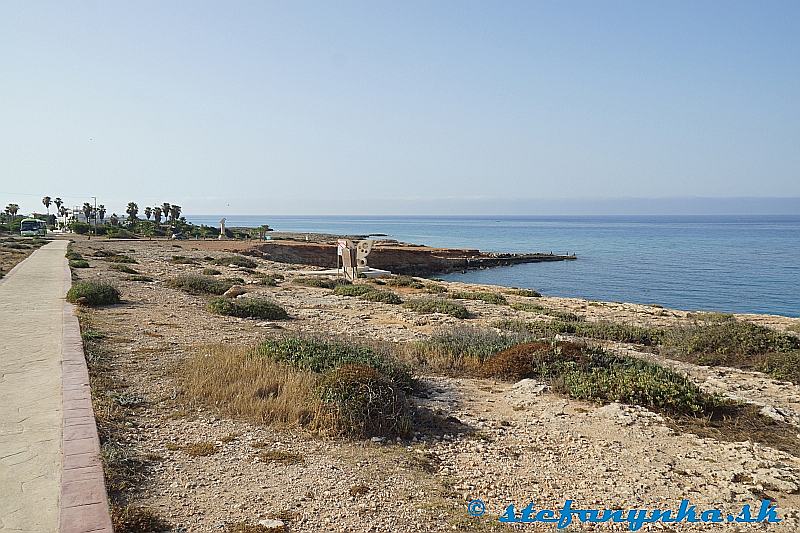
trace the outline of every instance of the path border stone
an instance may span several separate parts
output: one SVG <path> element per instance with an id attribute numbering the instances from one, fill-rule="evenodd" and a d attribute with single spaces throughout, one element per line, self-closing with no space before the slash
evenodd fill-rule
<path id="1" fill-rule="evenodd" d="M 62 378 L 62 469 L 59 505 L 59 533 L 113 533 L 113 530 L 103 472 L 99 439 L 91 399 L 91 390 L 79 323 L 74 306 L 65 300 L 63 309 Z M 65 259 L 64 272 L 66 289 L 71 287 L 71 273 Z"/>

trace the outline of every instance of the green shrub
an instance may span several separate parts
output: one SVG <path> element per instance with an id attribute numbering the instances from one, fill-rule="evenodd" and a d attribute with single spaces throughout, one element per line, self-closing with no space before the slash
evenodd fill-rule
<path id="1" fill-rule="evenodd" d="M 573 398 L 604 403 L 619 402 L 651 408 L 673 415 L 701 416 L 710 414 L 723 402 L 720 398 L 705 393 L 687 377 L 661 366 L 631 357 L 613 355 L 596 348 L 590 348 L 572 343 L 553 343 L 535 342 L 515 346 L 497 354 L 486 361 L 483 368 L 484 375 L 504 379 L 534 378 L 548 382 L 556 390 Z"/>
<path id="2" fill-rule="evenodd" d="M 267 320 L 282 320 L 288 318 L 288 314 L 284 308 L 269 300 L 262 298 L 238 298 L 232 299 L 221 297 L 212 299 L 208 304 L 208 308 L 212 313 L 241 318 L 255 318 Z"/>
<path id="3" fill-rule="evenodd" d="M 504 305 L 508 303 L 506 299 L 503 295 L 497 293 L 485 291 L 477 291 L 473 292 L 467 291 L 463 292 L 456 292 L 451 294 L 450 297 L 454 299 L 480 300 L 491 304 Z"/>
<path id="4" fill-rule="evenodd" d="M 68 262 L 70 268 L 89 268 L 89 262 L 83 259 L 78 259 L 76 260 L 71 260 Z"/>
<path id="5" fill-rule="evenodd" d="M 796 385 L 800 385 L 800 351 L 797 350 L 789 352 L 769 353 L 757 358 L 754 364 L 755 369 L 768 375 L 775 379 L 779 380 L 792 382 Z"/>
<path id="6" fill-rule="evenodd" d="M 221 271 L 218 270 L 213 268 L 205 268 L 201 271 L 203 275 L 212 276 L 221 275 Z"/>
<path id="7" fill-rule="evenodd" d="M 378 290 L 371 290 L 361 296 L 361 299 L 369 301 L 390 304 L 402 304 L 402 299 L 398 295 L 390 291 Z"/>
<path id="8" fill-rule="evenodd" d="M 116 255 L 107 256 L 105 260 L 109 262 L 116 263 L 121 263 L 136 264 L 137 262 L 136 260 L 128 256 L 123 254 L 118 254 L 120 255 L 114 254 Z"/>
<path id="9" fill-rule="evenodd" d="M 257 267 L 258 264 L 254 261 L 248 258 L 242 256 L 237 255 L 233 256 L 228 256 L 215 259 L 213 261 L 214 264 L 224 266 L 233 265 L 239 267 L 252 269 Z"/>
<path id="10" fill-rule="evenodd" d="M 303 286 L 317 288 L 333 289 L 338 286 L 343 285 L 351 285 L 350 281 L 343 278 L 326 278 L 315 276 L 311 276 L 307 277 L 298 277 L 293 279 L 292 283 Z"/>
<path id="11" fill-rule="evenodd" d="M 334 294 L 342 296 L 352 296 L 350 297 L 362 296 L 376 289 L 365 285 L 339 285 L 334 288 Z"/>
<path id="12" fill-rule="evenodd" d="M 108 283 L 93 281 L 80 281 L 73 284 L 69 290 L 66 297 L 67 301 L 89 306 L 95 306 L 115 304 L 120 302 L 120 291 Z"/>
<path id="13" fill-rule="evenodd" d="M 134 275 L 127 278 L 125 278 L 129 281 L 144 282 L 150 282 L 154 281 L 152 277 L 144 275 Z"/>
<path id="14" fill-rule="evenodd" d="M 317 417 L 322 425 L 332 429 L 335 434 L 358 438 L 368 438 L 374 436 L 402 437 L 409 434 L 411 427 L 411 420 L 409 404 L 401 387 L 369 365 L 347 364 L 326 373 L 319 386 L 320 410 Z"/>
<path id="15" fill-rule="evenodd" d="M 116 263 L 109 266 L 109 269 L 123 273 L 130 274 L 140 274 L 136 270 L 130 267 L 125 264 L 118 264 Z"/>
<path id="16" fill-rule="evenodd" d="M 273 275 L 260 272 L 254 272 L 253 275 L 257 278 L 259 285 L 272 286 L 277 286 L 279 280 L 283 279 L 283 276 L 279 274 L 275 274 Z"/>
<path id="17" fill-rule="evenodd" d="M 411 276 L 403 275 L 392 277 L 386 280 L 386 284 L 390 286 L 397 287 L 422 288 L 426 285 L 420 281 Z"/>
<path id="18" fill-rule="evenodd" d="M 195 295 L 202 295 L 209 294 L 220 295 L 224 293 L 234 285 L 234 283 L 226 280 L 220 280 L 207 276 L 188 274 L 183 274 L 166 282 L 167 286 L 184 291 L 184 292 Z"/>
<path id="19" fill-rule="evenodd" d="M 365 365 L 373 368 L 410 390 L 414 382 L 406 367 L 385 353 L 381 353 L 370 347 L 355 343 L 301 336 L 293 337 L 288 336 L 268 340 L 259 345 L 256 351 L 258 355 L 282 362 L 301 369 L 321 373 L 346 364 Z"/>
<path id="20" fill-rule="evenodd" d="M 729 356 L 753 355 L 786 351 L 800 348 L 800 340 L 796 337 L 762 326 L 751 323 L 732 320 L 725 320 L 690 326 L 669 328 L 664 335 L 662 349 L 665 354 L 676 357 L 687 356 L 695 356 L 699 364 L 723 364 Z"/>
<path id="21" fill-rule="evenodd" d="M 80 222 L 76 222 L 69 223 L 69 229 L 73 232 L 79 234 L 87 234 L 91 231 L 91 227 L 88 223 Z"/>
<path id="22" fill-rule="evenodd" d="M 408 301 L 404 305 L 408 308 L 420 314 L 427 314 L 438 313 L 447 314 L 456 318 L 465 319 L 470 317 L 470 314 L 466 308 L 459 304 L 448 300 L 436 298 L 422 298 Z"/>
<path id="23" fill-rule="evenodd" d="M 430 283 L 425 285 L 426 292 L 433 294 L 448 294 L 448 288 L 444 285 L 436 283 Z"/>
<path id="24" fill-rule="evenodd" d="M 82 255 L 76 251 L 70 250 L 65 255 L 65 257 L 69 260 L 82 260 L 84 259 Z"/>
<path id="25" fill-rule="evenodd" d="M 542 296 L 538 291 L 530 289 L 511 288 L 505 291 L 507 294 L 524 297 L 531 297 L 538 298 Z"/>

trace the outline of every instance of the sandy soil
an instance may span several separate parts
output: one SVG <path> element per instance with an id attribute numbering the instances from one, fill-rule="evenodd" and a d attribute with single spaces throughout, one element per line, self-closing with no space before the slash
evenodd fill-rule
<path id="1" fill-rule="evenodd" d="M 291 285 L 292 272 L 309 268 L 259 260 L 259 271 L 284 274 L 288 278 L 276 287 L 246 285 L 250 291 L 267 294 L 286 308 L 294 319 L 280 323 L 213 316 L 204 310 L 205 300 L 166 287 L 162 281 L 181 272 L 200 272 L 204 256 L 218 257 L 239 245 L 214 241 L 196 242 L 82 240 L 73 245 L 92 265 L 78 273 L 78 277 L 111 279 L 123 290 L 123 304 L 84 312 L 84 324 L 109 336 L 102 343 L 114 378 L 123 385 L 127 423 L 113 437 L 130 455 L 145 458 L 146 480 L 129 490 L 130 502 L 154 509 L 179 531 L 219 531 L 230 523 L 281 517 L 293 531 L 477 531 L 503 529 L 490 518 L 512 502 L 523 508 L 531 500 L 540 508 L 560 506 L 566 498 L 583 508 L 676 508 L 683 497 L 702 507 L 717 507 L 728 513 L 766 493 L 778 501 L 782 523 L 768 526 L 773 531 L 797 531 L 800 527 L 800 458 L 751 442 L 727 443 L 672 431 L 661 417 L 644 409 L 613 404 L 603 407 L 560 397 L 529 381 L 514 385 L 492 381 L 424 376 L 427 393 L 413 402 L 449 420 L 450 427 L 437 434 L 416 434 L 413 440 L 395 443 L 320 439 L 300 431 L 257 426 L 203 410 L 188 411 L 175 401 L 178 386 L 175 376 L 183 360 L 203 345 L 217 343 L 248 344 L 283 330 L 322 332 L 404 342 L 425 337 L 438 328 L 464 322 L 444 315 L 419 315 L 402 307 L 336 296 L 331 291 Z M 800 425 L 800 387 L 772 380 L 761 374 L 661 360 L 684 371 L 705 388 L 776 410 L 790 423 Z M 588 320 L 604 319 L 648 325 L 667 325 L 688 321 L 686 312 L 639 305 L 544 297 L 535 303 L 585 315 Z M 149 283 L 128 281 L 92 252 L 100 248 L 130 255 L 139 262 L 131 267 L 155 279 Z M 485 325 L 499 318 L 527 316 L 523 312 L 479 301 L 465 301 L 476 316 L 466 322 Z M 263 448 L 292 452 L 302 457 L 300 464 L 264 463 L 255 456 Z M 177 447 L 206 440 L 218 444 L 221 452 L 205 457 L 192 457 Z M 742 318 L 783 330 L 800 322 L 786 317 L 751 315 Z M 474 497 L 485 500 L 489 514 L 479 520 L 467 517 L 466 502 Z M 174 254 L 198 258 L 200 265 L 174 265 L 168 261 Z M 217 267 L 228 276 L 251 277 L 231 267 Z M 636 351 L 629 345 L 608 345 L 613 351 Z M 708 525 L 706 529 L 737 530 L 730 525 Z M 480 287 L 452 282 L 455 289 Z M 642 357 L 659 358 L 651 353 L 637 352 Z M 522 297 L 506 296 L 511 301 L 526 301 Z M 681 529 L 704 529 L 681 524 Z"/>

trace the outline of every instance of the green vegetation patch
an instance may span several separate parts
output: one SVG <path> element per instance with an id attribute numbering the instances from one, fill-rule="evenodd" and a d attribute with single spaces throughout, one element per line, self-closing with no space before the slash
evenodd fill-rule
<path id="1" fill-rule="evenodd" d="M 140 282 L 150 282 L 154 281 L 152 277 L 146 275 L 142 275 L 140 274 L 138 275 L 129 276 L 129 277 L 125 279 L 129 281 Z"/>
<path id="2" fill-rule="evenodd" d="M 139 272 L 125 264 L 116 264 L 116 263 L 109 266 L 109 269 L 123 273 L 130 274 L 135 274 L 133 275 L 139 274 Z"/>
<path id="3" fill-rule="evenodd" d="M 183 274 L 167 281 L 166 283 L 169 287 L 181 290 L 189 294 L 198 295 L 204 295 L 209 294 L 216 295 L 220 295 L 224 293 L 234 285 L 232 281 L 219 280 L 209 276 L 196 275 L 190 274 Z"/>
<path id="4" fill-rule="evenodd" d="M 213 268 L 205 268 L 201 271 L 202 275 L 211 276 L 221 275 L 223 273 L 217 269 Z"/>
<path id="5" fill-rule="evenodd" d="M 420 298 L 405 302 L 404 306 L 420 314 L 429 314 L 436 313 L 447 314 L 456 318 L 465 319 L 470 317 L 469 311 L 462 305 L 445 299 L 437 298 Z"/>
<path id="6" fill-rule="evenodd" d="M 187 264 L 194 265 L 198 264 L 196 259 L 189 257 L 177 255 L 173 255 L 170 260 L 170 263 L 175 264 Z"/>
<path id="7" fill-rule="evenodd" d="M 371 347 L 365 346 L 357 343 L 303 336 L 287 337 L 268 340 L 259 345 L 255 353 L 261 356 L 285 363 L 297 368 L 318 373 L 322 373 L 346 364 L 371 366 L 408 390 L 412 387 L 413 381 L 406 367 L 394 359 L 387 353 L 382 353 Z"/>
<path id="8" fill-rule="evenodd" d="M 642 406 L 672 415 L 706 416 L 711 414 L 724 403 L 720 397 L 705 393 L 686 376 L 661 366 L 635 358 L 610 354 L 599 349 L 566 342 L 553 343 L 533 342 L 515 346 L 497 354 L 486 361 L 482 369 L 485 376 L 514 380 L 533 378 L 547 382 L 557 391 L 573 398 L 603 403 L 618 402 Z"/>
<path id="9" fill-rule="evenodd" d="M 524 297 L 531 297 L 538 298 L 543 295 L 537 291 L 532 289 L 527 289 L 513 288 L 505 291 L 507 294 L 512 295 Z"/>
<path id="10" fill-rule="evenodd" d="M 785 352 L 800 348 L 800 339 L 764 326 L 733 320 L 721 320 L 703 324 L 668 329 L 664 336 L 662 349 L 664 354 L 672 357 L 679 358 L 705 365 L 714 365 L 737 366 L 737 361 L 743 356 L 757 355 L 772 352 Z"/>
<path id="11" fill-rule="evenodd" d="M 503 305 L 507 305 L 508 303 L 506 299 L 502 294 L 486 291 L 464 291 L 460 292 L 451 293 L 450 297 L 454 299 L 480 300 L 492 304 Z"/>
<path id="12" fill-rule="evenodd" d="M 239 318 L 255 318 L 267 320 L 283 320 L 288 318 L 288 313 L 284 308 L 272 301 L 265 298 L 238 298 L 232 299 L 222 297 L 212 299 L 208 304 L 208 309 L 215 314 L 238 317 Z"/>
<path id="13" fill-rule="evenodd" d="M 92 281 L 80 281 L 73 284 L 67 294 L 66 298 L 68 302 L 89 306 L 94 306 L 109 305 L 119 303 L 121 295 L 118 289 L 112 285 L 104 282 Z"/>
<path id="14" fill-rule="evenodd" d="M 89 268 L 90 266 L 88 262 L 84 259 L 74 259 L 69 261 L 69 267 L 72 268 Z"/>
<path id="15" fill-rule="evenodd" d="M 342 296 L 348 296 L 352 297 L 363 296 L 370 292 L 374 291 L 376 290 L 372 287 L 364 285 L 339 285 L 334 287 L 334 294 Z"/>
<path id="16" fill-rule="evenodd" d="M 243 268 L 248 268 L 252 269 L 258 266 L 257 262 L 251 259 L 238 255 L 232 256 L 227 256 L 219 258 L 213 260 L 213 264 L 224 266 L 232 265 Z"/>
<path id="17" fill-rule="evenodd" d="M 310 276 L 306 277 L 297 277 L 292 280 L 292 283 L 306 287 L 319 288 L 334 289 L 338 286 L 343 285 L 351 285 L 350 281 L 343 278 L 328 278 L 316 276 Z"/>
<path id="18" fill-rule="evenodd" d="M 390 291 L 380 290 L 372 290 L 359 297 L 362 299 L 368 301 L 390 304 L 400 304 L 403 302 L 400 296 Z"/>

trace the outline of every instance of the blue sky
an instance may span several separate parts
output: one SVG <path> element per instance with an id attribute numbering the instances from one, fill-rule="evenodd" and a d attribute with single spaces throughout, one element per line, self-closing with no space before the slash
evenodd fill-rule
<path id="1" fill-rule="evenodd" d="M 143 206 L 169 201 L 181 204 L 187 213 L 498 213 L 510 198 L 517 213 L 553 198 L 568 206 L 571 199 L 589 213 L 594 202 L 626 206 L 631 198 L 722 197 L 800 198 L 800 2 L 269 2 L 40 2 L 28 0 L 0 2 L 0 203 L 17 202 L 29 211 L 45 193 L 79 203 L 94 195 L 115 211 L 131 199 Z"/>

